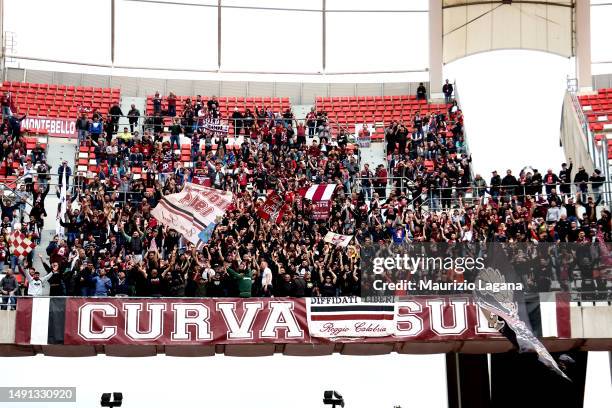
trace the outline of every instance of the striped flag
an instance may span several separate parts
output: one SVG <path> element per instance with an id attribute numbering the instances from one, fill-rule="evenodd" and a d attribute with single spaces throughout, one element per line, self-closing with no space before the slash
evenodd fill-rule
<path id="1" fill-rule="evenodd" d="M 316 184 L 318 185 L 313 185 L 308 188 L 304 188 L 297 190 L 302 197 L 316 202 L 330 200 L 332 197 L 335 190 L 338 186 L 335 184 Z"/>
<path id="2" fill-rule="evenodd" d="M 328 338 L 351 337 L 382 337 L 392 335 L 395 327 L 395 305 L 391 303 L 363 303 L 359 297 L 338 297 L 334 298 L 308 298 L 307 308 L 309 329 L 311 336 Z"/>
<path id="3" fill-rule="evenodd" d="M 64 227 L 60 225 L 59 219 L 60 220 L 65 223 L 65 216 L 67 209 L 67 171 L 64 171 L 63 176 L 62 174 L 63 179 L 60 194 L 60 209 L 58 217 L 58 221 L 56 225 L 56 234 L 64 238 Z"/>
<path id="4" fill-rule="evenodd" d="M 15 335 L 15 343 L 20 344 L 44 345 L 53 344 L 64 344 L 64 333 L 66 314 L 66 298 L 62 297 L 34 297 L 32 298 L 21 298 L 17 303 L 17 321 Z"/>

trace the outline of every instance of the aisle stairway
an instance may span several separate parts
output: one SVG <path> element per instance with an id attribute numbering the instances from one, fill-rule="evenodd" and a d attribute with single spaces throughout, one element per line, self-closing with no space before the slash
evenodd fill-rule
<path id="1" fill-rule="evenodd" d="M 45 209 L 47 213 L 41 237 L 41 241 L 35 250 L 36 254 L 34 258 L 34 267 L 40 272 L 43 277 L 46 273 L 40 260 L 37 255 L 41 253 L 46 260 L 47 258 L 45 250 L 55 234 L 57 222 L 56 219 L 59 199 L 57 195 L 57 188 L 58 180 L 57 171 L 63 160 L 67 160 L 74 173 L 75 169 L 75 163 L 74 163 L 76 143 L 74 139 L 70 140 L 59 138 L 50 138 L 47 154 L 47 162 L 52 166 L 51 171 L 51 187 L 45 201 Z M 48 285 L 45 290 L 48 294 Z M 74 181 L 71 177 L 70 184 Z"/>

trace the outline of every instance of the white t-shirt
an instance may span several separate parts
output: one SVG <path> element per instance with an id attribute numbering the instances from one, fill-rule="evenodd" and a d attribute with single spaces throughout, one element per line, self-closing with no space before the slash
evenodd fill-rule
<path id="1" fill-rule="evenodd" d="M 25 275 L 29 282 L 28 287 L 27 294 L 30 296 L 43 296 L 43 287 L 44 283 L 48 281 L 53 275 L 53 273 L 49 273 L 43 277 L 38 280 L 33 279 L 29 272 L 26 271 Z"/>
<path id="2" fill-rule="evenodd" d="M 262 277 L 262 286 L 269 285 L 272 283 L 272 272 L 270 268 L 266 267 L 263 272 Z"/>

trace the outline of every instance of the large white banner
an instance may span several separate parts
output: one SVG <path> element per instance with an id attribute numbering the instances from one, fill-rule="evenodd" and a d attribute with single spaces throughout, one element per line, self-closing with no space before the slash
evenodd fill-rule
<path id="1" fill-rule="evenodd" d="M 395 323 L 395 308 L 394 303 L 365 303 L 358 297 L 315 297 L 307 299 L 307 320 L 311 337 L 333 338 L 352 337 L 383 337 L 393 335 Z"/>
<path id="2" fill-rule="evenodd" d="M 186 183 L 184 189 L 179 193 L 169 195 L 164 197 L 152 211 L 152 215 L 163 224 L 166 225 L 182 234 L 186 239 L 195 244 L 197 244 L 199 240 L 198 234 L 210 224 L 214 222 L 217 217 L 223 216 L 233 199 L 233 193 L 203 186 L 191 183 Z"/>
<path id="3" fill-rule="evenodd" d="M 76 135 L 76 119 L 40 117 L 26 117 L 21 124 L 22 129 L 29 129 L 34 131 L 47 130 L 49 135 L 53 137 L 70 137 Z"/>

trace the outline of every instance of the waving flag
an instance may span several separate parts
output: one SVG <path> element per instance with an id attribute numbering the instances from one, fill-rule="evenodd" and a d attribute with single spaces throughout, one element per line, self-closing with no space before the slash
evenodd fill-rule
<path id="1" fill-rule="evenodd" d="M 165 196 L 152 211 L 151 214 L 160 222 L 179 232 L 189 241 L 194 244 L 198 244 L 201 239 L 197 236 L 211 224 L 216 222 L 216 219 L 223 216 L 233 200 L 233 194 L 230 192 L 202 186 L 191 183 L 185 183 L 185 187 L 181 192 Z"/>
<path id="2" fill-rule="evenodd" d="M 352 235 L 345 235 L 334 233 L 330 231 L 325 235 L 324 240 L 326 242 L 330 243 L 334 245 L 343 247 L 347 247 L 353 237 Z"/>
<path id="3" fill-rule="evenodd" d="M 202 244 L 206 244 L 210 239 L 211 238 L 215 228 L 217 224 L 213 222 L 214 223 L 211 223 L 203 230 L 198 234 L 198 238 L 199 238 Z"/>
<path id="4" fill-rule="evenodd" d="M 64 171 L 63 176 L 62 184 L 60 192 L 60 207 L 58 216 L 58 220 L 60 220 L 65 223 L 65 216 L 67 209 L 67 182 L 68 184 L 67 175 L 67 171 Z M 56 225 L 56 234 L 62 237 L 64 236 L 64 227 L 60 225 L 60 222 L 58 221 Z"/>
<path id="5" fill-rule="evenodd" d="M 339 185 L 333 184 L 317 184 L 312 186 L 308 188 L 303 188 L 298 190 L 299 194 L 304 198 L 308 199 L 315 202 L 322 201 L 330 200 L 332 197 L 334 192 Z"/>
<path id="6" fill-rule="evenodd" d="M 37 245 L 29 239 L 20 231 L 21 230 L 16 229 L 9 235 L 9 247 L 10 253 L 17 257 L 21 260 L 25 258 Z"/>
<path id="7" fill-rule="evenodd" d="M 275 192 L 272 192 L 267 198 L 263 205 L 257 210 L 257 215 L 266 220 L 269 220 L 274 223 L 281 223 L 286 207 L 284 200 Z"/>
<path id="8" fill-rule="evenodd" d="M 473 293 L 475 302 L 483 309 L 490 323 L 516 347 L 520 353 L 533 352 L 538 355 L 538 360 L 554 372 L 564 378 L 569 379 L 559 367 L 554 359 L 537 337 L 533 333 L 527 322 L 520 317 L 519 313 L 520 307 L 512 291 L 508 290 L 495 291 L 482 288 L 493 287 L 488 285 L 505 283 L 507 277 L 512 277 L 514 270 L 510 261 L 501 245 L 496 245 L 489 249 L 488 259 L 494 264 L 482 270 L 477 274 L 475 289 Z"/>

